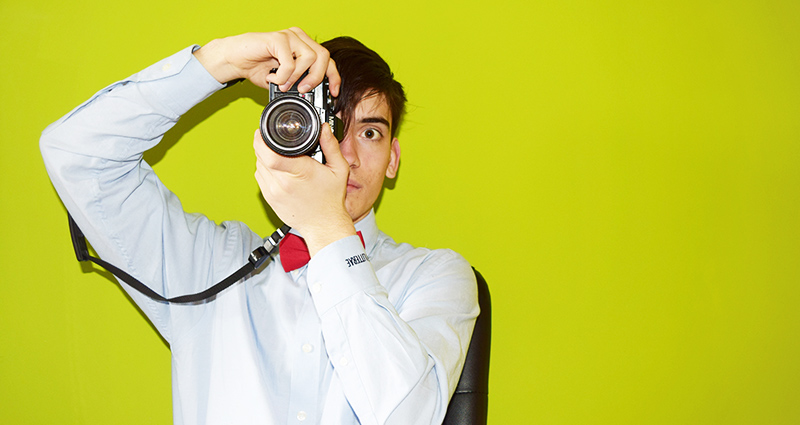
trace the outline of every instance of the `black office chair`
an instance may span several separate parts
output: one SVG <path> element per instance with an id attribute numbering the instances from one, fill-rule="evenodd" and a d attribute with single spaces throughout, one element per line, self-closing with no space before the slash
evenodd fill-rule
<path id="1" fill-rule="evenodd" d="M 477 282 L 480 313 L 476 321 L 461 376 L 447 410 L 443 425 L 483 425 L 487 424 L 488 402 L 488 384 L 491 332 L 491 301 L 487 283 L 479 272 L 475 270 Z"/>

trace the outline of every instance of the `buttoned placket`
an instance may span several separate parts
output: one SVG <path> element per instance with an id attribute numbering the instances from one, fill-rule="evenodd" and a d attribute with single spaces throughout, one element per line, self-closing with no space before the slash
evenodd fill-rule
<path id="1" fill-rule="evenodd" d="M 321 357 L 324 353 L 319 318 L 310 295 L 308 292 L 303 301 L 303 305 L 292 340 L 291 349 L 293 356 L 289 404 L 287 423 L 302 424 L 317 423 L 318 395 L 319 385 L 321 378 Z M 306 266 L 289 273 L 293 280 L 306 287 Z"/>

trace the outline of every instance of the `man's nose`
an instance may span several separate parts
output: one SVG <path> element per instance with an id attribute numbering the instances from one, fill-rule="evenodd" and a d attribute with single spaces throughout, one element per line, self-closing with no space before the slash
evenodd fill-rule
<path id="1" fill-rule="evenodd" d="M 348 135 L 340 143 L 340 150 L 343 156 L 351 167 L 352 168 L 358 167 L 360 164 L 356 144 L 353 140 L 353 138 Z"/>

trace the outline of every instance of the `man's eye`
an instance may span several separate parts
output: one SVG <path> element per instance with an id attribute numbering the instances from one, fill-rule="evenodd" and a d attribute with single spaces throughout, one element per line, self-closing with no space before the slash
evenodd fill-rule
<path id="1" fill-rule="evenodd" d="M 370 139 L 376 139 L 380 138 L 381 134 L 380 132 L 374 129 L 366 129 L 363 134 L 365 138 Z"/>

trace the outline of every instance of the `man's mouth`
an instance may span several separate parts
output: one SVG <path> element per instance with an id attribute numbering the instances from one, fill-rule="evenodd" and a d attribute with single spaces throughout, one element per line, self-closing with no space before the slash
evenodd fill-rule
<path id="1" fill-rule="evenodd" d="M 348 180 L 347 185 L 347 191 L 349 192 L 355 190 L 360 189 L 361 186 L 356 182 L 353 180 Z"/>

